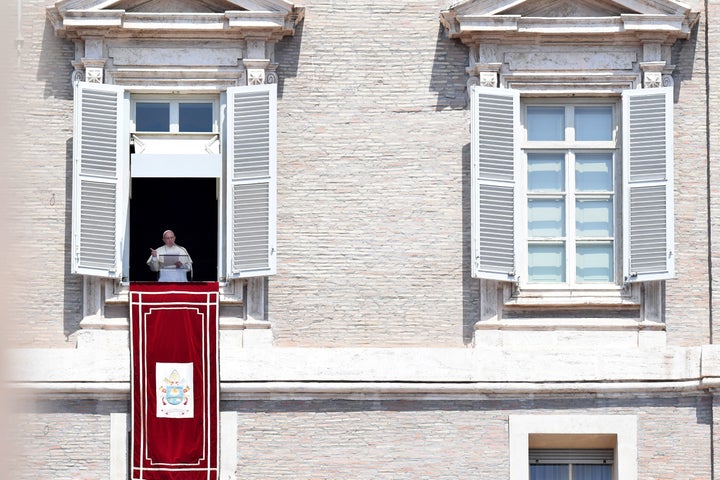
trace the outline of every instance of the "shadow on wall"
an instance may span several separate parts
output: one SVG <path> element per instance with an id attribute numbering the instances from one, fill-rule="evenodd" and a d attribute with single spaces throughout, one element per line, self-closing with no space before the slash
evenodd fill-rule
<path id="1" fill-rule="evenodd" d="M 71 63 L 74 59 L 74 43 L 57 37 L 49 20 L 45 19 L 42 42 L 36 77 L 38 81 L 44 82 L 44 98 L 56 98 L 73 101 L 73 89 L 71 79 L 73 68 Z M 24 43 L 29 44 L 30 38 L 26 38 Z"/>
<path id="2" fill-rule="evenodd" d="M 75 275 L 71 273 L 71 262 L 72 216 L 72 163 L 73 141 L 72 137 L 66 141 L 66 177 L 65 186 L 64 251 L 63 327 L 63 331 L 66 338 L 79 330 L 82 317 L 83 277 L 79 275 Z"/>
<path id="3" fill-rule="evenodd" d="M 674 102 L 678 102 L 680 86 L 683 81 L 692 79 L 699 32 L 700 21 L 697 21 L 693 27 L 690 34 L 690 38 L 686 40 L 679 40 L 673 45 L 671 55 L 671 63 L 676 66 L 672 74 L 674 82 Z M 707 24 L 703 26 L 707 29 Z"/>
<path id="4" fill-rule="evenodd" d="M 275 56 L 279 65 L 278 70 L 278 83 L 277 87 L 278 98 L 282 98 L 284 86 L 284 80 L 287 78 L 292 78 L 297 76 L 298 66 L 303 34 L 304 18 L 295 28 L 295 34 L 292 36 L 286 36 L 275 45 Z"/>
<path id="5" fill-rule="evenodd" d="M 480 318 L 480 280 L 471 276 L 471 194 L 471 148 L 469 143 L 463 146 L 462 151 L 462 263 L 463 272 L 462 274 L 463 308 L 462 335 L 464 344 L 468 345 L 472 343 L 474 335 L 474 325 Z"/>
<path id="6" fill-rule="evenodd" d="M 463 110 L 468 104 L 468 98 L 466 88 L 466 84 L 468 77 L 465 70 L 467 66 L 468 48 L 458 41 L 447 38 L 438 18 L 438 30 L 432 70 L 429 87 L 430 91 L 437 93 L 436 111 L 440 111 L 448 109 Z"/>

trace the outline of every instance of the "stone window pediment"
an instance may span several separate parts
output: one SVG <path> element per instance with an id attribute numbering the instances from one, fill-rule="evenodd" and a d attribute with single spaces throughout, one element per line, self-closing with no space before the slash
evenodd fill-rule
<path id="1" fill-rule="evenodd" d="M 654 1 L 632 0 L 599 1 L 573 0 L 494 0 L 469 0 L 458 3 L 441 14 L 441 20 L 451 37 L 465 40 L 481 34 L 504 33 L 547 35 L 582 33 L 587 35 L 598 34 L 640 34 L 652 32 L 675 38 L 687 38 L 693 23 L 697 20 L 697 14 L 691 12 L 690 8 L 678 2 L 667 0 Z"/>
<path id="2" fill-rule="evenodd" d="M 557 16 L 564 13 L 574 16 L 608 16 L 631 13 L 640 14 L 682 15 L 690 11 L 689 6 L 674 0 L 534 0 L 461 0 L 453 5 L 448 9 L 458 12 L 458 14 L 493 15 L 514 14 L 528 16 Z"/>
<path id="3" fill-rule="evenodd" d="M 440 13 L 440 20 L 448 37 L 459 40 L 470 48 L 467 71 L 470 75 L 469 84 L 514 87 L 531 94 L 545 95 L 552 90 L 556 94 L 617 94 L 626 88 L 636 88 L 642 83 L 654 86 L 672 84 L 671 48 L 676 41 L 689 38 L 691 30 L 698 18 L 698 14 L 682 3 L 670 0 L 465 0 Z"/>
<path id="4" fill-rule="evenodd" d="M 260 32 L 266 35 L 281 35 L 292 34 L 295 26 L 302 18 L 304 9 L 282 0 L 245 1 L 213 0 L 190 1 L 160 0 L 143 1 L 133 0 L 82 2 L 75 0 L 62 0 L 47 8 L 47 12 L 57 34 L 69 38 L 85 35 L 94 29 L 103 32 L 104 36 L 137 30 L 144 30 L 154 36 L 163 31 L 181 30 L 186 32 L 203 31 L 211 36 L 220 32 L 244 35 Z M 257 32 L 246 32 L 251 29 Z"/>
<path id="5" fill-rule="evenodd" d="M 46 13 L 57 36 L 73 41 L 76 46 L 73 81 L 82 80 L 94 83 L 113 83 L 140 89 L 172 91 L 187 89 L 221 91 L 231 86 L 277 82 L 274 47 L 283 37 L 294 35 L 296 25 L 304 18 L 304 8 L 283 0 L 122 0 L 115 1 L 60 0 L 47 8 Z"/>
<path id="6" fill-rule="evenodd" d="M 147 13 L 153 12 L 162 13 L 223 13 L 229 10 L 247 10 L 247 8 L 241 7 L 230 1 L 204 1 L 198 2 L 163 0 L 152 0 L 148 1 L 138 0 L 125 0 L 116 2 L 108 8 L 115 10 L 123 10 L 130 13 L 138 13 L 142 12 Z"/>

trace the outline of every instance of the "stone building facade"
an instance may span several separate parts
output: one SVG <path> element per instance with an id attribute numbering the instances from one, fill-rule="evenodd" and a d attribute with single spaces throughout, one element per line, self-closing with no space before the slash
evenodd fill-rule
<path id="1" fill-rule="evenodd" d="M 22 0 L 5 8 L 17 24 L 8 99 L 12 111 L 8 217 L 9 381 L 15 400 L 14 478 L 127 479 L 130 394 L 128 282 L 147 279 L 143 262 L 170 227 L 200 266 L 196 280 L 220 280 L 221 479 L 385 479 L 530 478 L 529 463 L 550 453 L 569 466 L 574 455 L 606 452 L 610 479 L 714 479 L 719 465 L 720 349 L 716 348 L 720 222 L 717 109 L 719 13 L 711 2 L 659 0 L 489 0 L 445 1 L 125 0 Z M 267 181 L 267 249 L 256 267 L 242 260 L 232 191 L 239 182 L 227 169 L 233 147 L 224 135 L 231 101 L 246 90 L 267 93 L 276 121 L 274 171 Z M 89 210 L 78 165 L 82 124 L 77 101 L 86 92 L 106 92 L 117 100 L 118 170 L 101 180 L 117 189 L 105 204 L 114 221 L 90 221 L 91 238 L 79 236 Z M 137 105 L 143 102 L 174 105 L 183 100 L 212 105 L 212 129 L 205 136 L 143 135 Z M 161 154 L 185 166 L 182 174 L 154 170 Z M 560 139 L 549 126 L 560 118 Z"/>

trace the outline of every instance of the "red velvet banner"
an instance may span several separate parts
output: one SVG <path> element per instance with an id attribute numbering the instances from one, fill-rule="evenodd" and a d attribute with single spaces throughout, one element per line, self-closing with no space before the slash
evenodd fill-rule
<path id="1" fill-rule="evenodd" d="M 218 480 L 219 383 L 218 376 L 218 282 L 201 283 L 130 283 L 130 308 L 132 375 L 132 480 Z"/>

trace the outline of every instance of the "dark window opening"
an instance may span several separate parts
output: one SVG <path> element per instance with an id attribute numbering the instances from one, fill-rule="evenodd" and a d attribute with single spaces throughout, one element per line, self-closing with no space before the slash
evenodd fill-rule
<path id="1" fill-rule="evenodd" d="M 151 271 L 145 263 L 150 255 L 150 248 L 157 248 L 163 244 L 162 233 L 169 228 L 176 234 L 176 243 L 186 248 L 193 261 L 193 281 L 216 281 L 218 277 L 218 205 L 215 178 L 133 178 L 131 187 L 132 195 L 130 202 L 130 248 L 129 281 L 157 281 L 157 273 Z"/>

